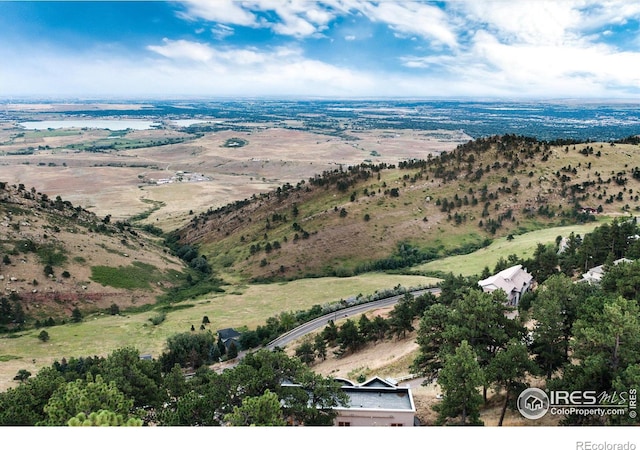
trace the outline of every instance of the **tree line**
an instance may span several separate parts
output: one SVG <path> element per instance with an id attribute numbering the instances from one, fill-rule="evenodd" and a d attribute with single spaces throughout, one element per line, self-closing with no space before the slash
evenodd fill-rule
<path id="1" fill-rule="evenodd" d="M 348 399 L 334 380 L 313 373 L 297 358 L 291 358 L 281 351 L 259 350 L 247 355 L 234 367 L 218 374 L 204 364 L 190 377 L 186 377 L 182 366 L 176 363 L 167 371 L 160 360 L 141 358 L 136 348 L 126 347 L 115 351 L 105 358 L 96 356 L 64 359 L 42 369 L 32 378 L 28 372 L 19 386 L 0 393 L 0 426 L 76 426 L 85 425 L 136 426 L 230 426 L 303 424 L 308 425 L 332 425 L 335 416 L 334 407 L 346 404 Z"/>
<path id="2" fill-rule="evenodd" d="M 497 270 L 518 262 L 530 263 L 539 283 L 538 288 L 524 296 L 518 307 L 519 315 L 509 314 L 504 293 L 500 289 L 490 294 L 480 291 L 475 278 L 449 277 L 442 285 L 442 292 L 437 302 L 427 308 L 420 319 L 417 334 L 420 351 L 412 366 L 413 370 L 426 378 L 426 383 L 437 382 L 443 390 L 443 400 L 434 407 L 438 413 L 437 424 L 453 423 L 481 425 L 480 412 L 487 399 L 487 392 L 491 387 L 502 396 L 503 404 L 499 422 L 501 426 L 508 408 L 515 409 L 517 394 L 526 388 L 531 377 L 540 382 L 543 389 L 571 391 L 594 391 L 598 393 L 628 393 L 640 384 L 640 311 L 638 304 L 640 297 L 640 261 L 612 263 L 615 256 L 636 259 L 637 237 L 635 221 L 603 225 L 584 237 L 581 243 L 567 253 L 558 255 L 556 249 L 539 244 L 533 259 L 519 262 L 514 254 L 507 260 L 500 261 Z M 627 415 L 607 416 L 575 414 L 564 415 L 559 422 L 563 425 L 617 425 L 636 424 L 635 419 Z M 605 272 L 601 283 L 576 282 L 584 269 L 583 262 L 588 266 L 599 263 L 604 264 Z M 602 249 L 588 260 L 575 255 L 592 252 L 596 246 Z M 524 327 L 530 319 L 533 327 Z"/>

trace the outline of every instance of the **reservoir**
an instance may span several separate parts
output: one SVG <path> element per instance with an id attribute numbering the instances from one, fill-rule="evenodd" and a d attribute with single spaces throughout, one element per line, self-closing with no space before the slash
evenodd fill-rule
<path id="1" fill-rule="evenodd" d="M 53 129 L 76 128 L 101 129 L 106 129 L 114 131 L 131 129 L 132 130 L 147 130 L 162 125 L 158 122 L 149 120 L 121 119 L 100 119 L 96 120 L 93 119 L 89 120 L 56 120 L 34 121 L 23 122 L 19 123 L 20 126 L 31 130 L 44 130 Z"/>

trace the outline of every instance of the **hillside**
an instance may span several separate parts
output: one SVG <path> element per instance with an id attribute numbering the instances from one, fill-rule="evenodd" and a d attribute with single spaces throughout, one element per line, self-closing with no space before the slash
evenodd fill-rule
<path id="1" fill-rule="evenodd" d="M 583 143 L 549 142 L 512 135 L 479 139 L 460 145 L 453 151 L 423 160 L 409 160 L 396 164 L 364 164 L 328 171 L 293 185 L 286 184 L 267 194 L 262 194 L 196 215 L 188 225 L 175 232 L 176 238 L 184 244 L 197 245 L 217 270 L 244 280 L 291 279 L 309 276 L 346 275 L 379 269 L 395 269 L 457 253 L 466 253 L 489 244 L 493 238 L 514 235 L 545 227 L 590 221 L 598 214 L 612 215 L 633 214 L 639 210 L 640 168 L 632 165 L 640 155 L 638 143 Z"/>
<path id="2" fill-rule="evenodd" d="M 154 303 L 158 295 L 182 278 L 183 263 L 164 250 L 158 239 L 124 222 L 112 221 L 109 216 L 99 218 L 93 213 L 72 204 L 58 196 L 54 199 L 21 184 L 17 186 L 2 182 L 0 186 L 0 251 L 2 255 L 0 278 L 4 286 L 4 295 L 1 326 L 13 327 L 21 320 L 15 316 L 23 314 L 28 322 L 43 321 L 53 318 L 57 323 L 69 319 L 75 307 L 84 314 L 107 310 L 114 304 L 123 309 Z"/>

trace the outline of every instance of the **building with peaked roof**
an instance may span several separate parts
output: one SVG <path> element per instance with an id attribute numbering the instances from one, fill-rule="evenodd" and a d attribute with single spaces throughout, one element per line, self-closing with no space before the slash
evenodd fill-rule
<path id="1" fill-rule="evenodd" d="M 501 289 L 505 292 L 510 306 L 517 307 L 520 299 L 525 292 L 529 289 L 533 281 L 533 277 L 519 264 L 503 270 L 498 273 L 478 282 L 479 286 L 486 292 L 490 293 L 496 290 Z"/>
<path id="2" fill-rule="evenodd" d="M 414 426 L 416 421 L 416 410 L 410 387 L 406 386 L 399 386 L 392 380 L 386 380 L 376 376 L 358 385 L 347 379 L 335 379 L 342 383 L 342 389 L 348 396 L 350 401 L 348 406 L 333 408 L 338 413 L 334 421 L 334 425 L 339 426 Z"/>
<path id="3" fill-rule="evenodd" d="M 236 330 L 232 328 L 226 328 L 217 331 L 218 336 L 225 346 L 226 350 L 228 351 L 232 343 L 236 346 L 236 349 L 240 350 L 240 344 L 239 340 L 241 333 Z"/>
<path id="4" fill-rule="evenodd" d="M 585 273 L 582 274 L 582 279 L 579 281 L 586 282 L 592 284 L 601 282 L 606 270 L 604 265 L 600 265 L 594 267 L 590 269 Z M 621 263 L 629 263 L 634 261 L 626 258 L 621 258 L 612 262 L 615 266 Z"/>

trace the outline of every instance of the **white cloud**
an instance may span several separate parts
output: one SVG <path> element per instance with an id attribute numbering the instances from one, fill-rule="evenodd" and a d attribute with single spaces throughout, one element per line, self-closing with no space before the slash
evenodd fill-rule
<path id="1" fill-rule="evenodd" d="M 470 90 L 480 96 L 498 92 L 502 95 L 515 96 L 565 97 L 570 96 L 584 97 L 638 95 L 640 84 L 640 52 L 621 52 L 612 45 L 597 43 L 603 33 L 602 27 L 640 17 L 640 7 L 635 5 L 624 8 L 621 2 L 565 1 L 522 1 L 514 2 L 500 1 L 482 2 L 469 0 L 449 3 L 447 13 L 464 19 L 468 37 L 457 47 L 448 52 L 403 55 L 399 57 L 401 64 L 432 80 L 439 74 L 462 92 Z"/>
<path id="2" fill-rule="evenodd" d="M 171 59 L 182 59 L 203 62 L 211 60 L 214 55 L 214 51 L 209 45 L 191 41 L 181 40 L 173 41 L 165 37 L 163 40 L 164 45 L 149 45 L 147 49 Z"/>
<path id="3" fill-rule="evenodd" d="M 211 30 L 212 34 L 216 39 L 221 40 L 225 39 L 225 38 L 234 34 L 234 30 L 232 27 L 222 24 L 216 24 Z"/>
<path id="4" fill-rule="evenodd" d="M 184 2 L 187 9 L 182 16 L 191 20 L 200 19 L 226 24 L 270 28 L 276 33 L 301 38 L 315 35 L 325 29 L 327 24 L 336 16 L 324 2 L 316 2 L 304 0 L 258 0 L 248 1 L 220 0 L 188 0 Z M 278 20 L 269 21 L 265 16 L 258 17 L 259 12 L 274 12 Z"/>
<path id="5" fill-rule="evenodd" d="M 183 2 L 187 9 L 186 11 L 180 14 L 184 18 L 191 20 L 199 18 L 214 22 L 228 23 L 246 26 L 257 26 L 256 18 L 253 14 L 243 7 L 243 3 L 235 0 L 184 0 Z"/>
<path id="6" fill-rule="evenodd" d="M 198 41 L 168 37 L 154 45 L 146 46 L 143 55 L 111 50 L 106 46 L 98 51 L 62 52 L 52 45 L 45 50 L 26 46 L 14 49 L 12 45 L 0 46 L 0 60 L 13 62 L 0 71 L 0 96 L 18 92 L 35 94 L 80 92 L 98 95 L 144 95 L 245 96 L 249 95 L 424 96 L 524 96 L 555 97 L 640 96 L 640 50 L 619 51 L 611 42 L 618 31 L 614 25 L 640 19 L 640 5 L 616 1 L 566 0 L 555 2 L 521 0 L 517 2 L 500 1 L 482 2 L 475 0 L 448 2 L 443 9 L 430 2 L 398 1 L 327 0 L 320 2 L 284 0 L 216 1 L 191 0 L 185 3 L 184 18 L 209 20 L 212 35 L 199 34 Z M 307 56 L 305 52 L 313 49 L 314 38 L 330 27 L 338 15 L 350 15 L 354 21 L 344 21 L 335 30 L 335 52 L 354 47 L 344 42 L 358 39 L 358 44 L 366 42 L 383 50 L 386 44 L 375 40 L 377 27 L 364 19 L 364 15 L 377 24 L 385 24 L 402 39 L 393 49 L 405 44 L 406 53 L 397 53 L 399 66 L 371 72 L 346 66 L 352 58 L 346 51 L 335 60 L 347 62 L 342 66 Z M 232 47 L 216 41 L 236 32 L 233 25 L 271 28 L 276 33 L 296 38 L 295 45 L 269 46 L 269 42 L 256 42 L 254 46 Z M 612 29 L 613 33 L 605 45 L 598 39 Z M 196 23 L 194 29 L 203 27 L 203 23 Z"/>
<path id="7" fill-rule="evenodd" d="M 600 44 L 582 47 L 577 46 L 535 45 L 524 43 L 508 45 L 500 42 L 493 36 L 481 30 L 475 35 L 473 46 L 469 54 L 462 58 L 457 57 L 453 72 L 458 78 L 473 80 L 481 86 L 500 86 L 514 93 L 525 92 L 529 95 L 550 96 L 583 96 L 592 97 L 624 92 L 627 87 L 640 86 L 640 54 L 612 52 L 608 46 Z M 438 63 L 437 58 L 425 62 Z"/>
<path id="8" fill-rule="evenodd" d="M 640 19 L 640 3 L 626 0 L 611 0 L 599 1 L 591 0 L 586 2 L 586 6 L 583 11 L 581 27 L 586 30 L 590 30 L 607 25 L 619 25 L 627 23 L 631 19 Z"/>
<path id="9" fill-rule="evenodd" d="M 280 16 L 283 22 L 274 24 L 270 27 L 278 34 L 300 37 L 306 37 L 315 34 L 317 30 L 315 25 L 306 20 L 298 15 L 291 13 L 288 11 L 280 11 Z"/>
<path id="10" fill-rule="evenodd" d="M 400 34 L 415 35 L 434 41 L 434 44 L 441 44 L 451 47 L 457 47 L 457 37 L 449 17 L 438 7 L 425 3 L 410 1 L 406 2 L 364 2 L 358 5 L 358 9 L 371 19 L 388 24 L 393 30 Z"/>
<path id="11" fill-rule="evenodd" d="M 373 75 L 332 65 L 318 60 L 306 58 L 298 47 L 279 47 L 264 51 L 248 48 L 215 47 L 197 42 L 164 39 L 159 45 L 148 46 L 148 56 L 126 57 L 106 54 L 95 55 L 92 59 L 78 53 L 56 54 L 31 51 L 27 62 L 10 50 L 0 48 L 0 59 L 17 61 L 13 71 L 0 71 L 0 98 L 16 94 L 38 96 L 54 94 L 60 96 L 132 97 L 229 96 L 336 96 L 369 95 L 376 90 L 376 81 Z"/>
<path id="12" fill-rule="evenodd" d="M 572 0 L 554 1 L 520 0 L 516 2 L 498 1 L 485 2 L 470 0 L 452 3 L 453 9 L 464 16 L 467 23 L 476 27 L 484 27 L 504 43 L 524 43 L 544 45 L 564 45 L 591 41 L 596 37 L 590 34 L 604 26 L 625 24 L 629 19 L 640 19 L 640 3 L 623 0 Z"/>
<path id="13" fill-rule="evenodd" d="M 488 31 L 504 42 L 517 43 L 534 43 L 546 45 L 561 45 L 569 40 L 574 40 L 579 37 L 573 30 L 581 23 L 582 15 L 576 4 L 583 3 L 569 0 L 563 1 L 533 1 L 527 0 L 515 2 L 500 1 L 482 2 L 469 0 L 455 5 L 466 13 L 468 22 L 488 26 Z"/>

